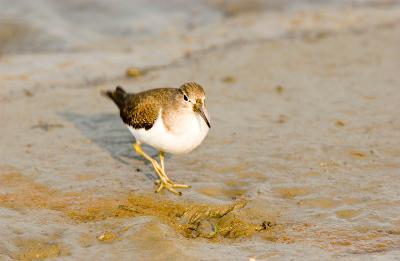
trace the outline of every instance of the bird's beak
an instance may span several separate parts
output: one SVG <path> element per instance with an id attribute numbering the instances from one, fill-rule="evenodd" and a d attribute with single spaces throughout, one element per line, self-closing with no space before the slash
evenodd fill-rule
<path id="1" fill-rule="evenodd" d="M 211 128 L 210 123 L 208 118 L 208 114 L 203 104 L 199 103 L 197 103 L 193 105 L 193 111 L 199 113 L 200 115 L 203 119 L 209 128 Z"/>

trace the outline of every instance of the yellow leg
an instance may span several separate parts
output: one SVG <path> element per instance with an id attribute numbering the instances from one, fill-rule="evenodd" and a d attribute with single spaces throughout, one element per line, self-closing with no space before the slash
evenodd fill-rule
<path id="1" fill-rule="evenodd" d="M 164 162 L 161 163 L 162 167 L 158 164 L 158 162 L 145 153 L 141 148 L 140 143 L 136 143 L 132 145 L 136 153 L 148 160 L 152 165 L 154 169 L 158 175 L 160 179 L 158 183 L 159 187 L 157 188 L 156 192 L 159 192 L 164 188 L 178 195 L 181 195 L 182 193 L 176 190 L 175 189 L 175 188 L 179 188 L 183 187 L 183 186 L 182 184 L 173 184 L 166 175 L 164 171 Z M 184 187 L 189 187 L 185 185 L 184 186 Z"/>
<path id="2" fill-rule="evenodd" d="M 190 188 L 190 186 L 189 185 L 173 183 L 168 177 L 165 172 L 164 156 L 164 152 L 162 151 L 160 151 L 159 154 L 161 168 L 163 172 L 165 177 L 169 183 L 171 183 L 174 188 Z"/>
<path id="3" fill-rule="evenodd" d="M 157 174 L 159 174 L 160 178 L 161 178 L 165 177 L 162 174 L 162 170 L 160 166 L 158 165 L 157 161 L 152 158 L 144 152 L 141 148 L 140 143 L 136 143 L 132 145 L 136 153 L 148 160 L 151 163 Z"/>
<path id="4" fill-rule="evenodd" d="M 162 151 L 159 152 L 160 163 L 161 167 L 165 174 L 165 170 L 164 157 L 164 152 Z"/>

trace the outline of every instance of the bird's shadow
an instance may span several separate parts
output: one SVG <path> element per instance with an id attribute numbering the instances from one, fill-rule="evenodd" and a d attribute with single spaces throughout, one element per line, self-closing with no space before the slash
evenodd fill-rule
<path id="1" fill-rule="evenodd" d="M 128 162 L 129 158 L 133 158 L 137 160 L 142 160 L 148 165 L 150 165 L 148 161 L 138 155 L 134 154 L 131 144 L 136 141 L 117 115 L 108 113 L 98 114 L 92 114 L 88 115 L 71 112 L 61 112 L 60 114 L 63 118 L 72 123 L 80 130 L 82 134 L 92 142 L 109 152 L 112 157 L 122 163 L 128 165 L 132 164 Z M 144 149 L 152 155 L 157 155 L 157 151 L 148 146 L 144 145 Z M 146 174 L 147 178 L 154 179 L 154 177 Z"/>

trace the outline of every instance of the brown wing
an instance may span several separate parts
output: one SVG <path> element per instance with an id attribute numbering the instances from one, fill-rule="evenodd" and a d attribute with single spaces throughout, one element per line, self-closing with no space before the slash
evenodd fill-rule
<path id="1" fill-rule="evenodd" d="M 132 94 L 127 97 L 123 106 L 120 111 L 120 115 L 123 121 L 130 126 L 136 129 L 146 128 L 144 129 L 147 130 L 151 128 L 156 120 L 160 109 L 160 105 L 154 97 L 147 95 L 136 94 Z"/>

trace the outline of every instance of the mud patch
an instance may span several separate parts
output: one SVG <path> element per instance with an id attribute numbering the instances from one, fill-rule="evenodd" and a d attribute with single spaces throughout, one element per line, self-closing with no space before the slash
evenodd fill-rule
<path id="1" fill-rule="evenodd" d="M 202 194 L 213 198 L 222 199 L 234 199 L 241 196 L 245 194 L 247 190 L 236 188 L 228 188 L 210 187 L 204 187 L 196 190 Z"/>
<path id="2" fill-rule="evenodd" d="M 327 198 L 312 198 L 310 199 L 305 199 L 298 202 L 298 205 L 303 207 L 312 208 L 329 209 L 337 207 L 340 203 L 340 202 Z"/>
<path id="3" fill-rule="evenodd" d="M 76 222 L 91 222 L 109 219 L 143 216 L 152 216 L 156 217 L 182 235 L 189 238 L 201 237 L 206 238 L 232 238 L 249 237 L 259 231 L 273 229 L 275 225 L 274 218 L 266 216 L 255 219 L 251 207 L 246 207 L 247 201 L 237 201 L 231 204 L 223 205 L 208 205 L 189 202 L 178 203 L 164 199 L 161 195 L 138 196 L 133 194 L 123 195 L 117 195 L 113 198 L 99 198 L 89 192 L 69 193 L 53 190 L 36 182 L 30 178 L 24 176 L 15 169 L 10 169 L 0 177 L 0 190 L 7 192 L 0 196 L 0 206 L 12 209 L 41 208 L 57 210 Z M 114 240 L 115 236 L 105 232 L 104 235 L 99 235 L 98 240 L 106 242 Z"/>
<path id="4" fill-rule="evenodd" d="M 77 222 L 90 222 L 104 220 L 110 218 L 121 218 L 141 216 L 153 216 L 158 218 L 164 223 L 170 226 L 177 232 L 188 238 L 195 238 L 199 237 L 206 238 L 233 238 L 248 237 L 259 231 L 272 229 L 276 224 L 268 218 L 258 223 L 246 221 L 246 216 L 251 210 L 245 208 L 246 202 L 240 201 L 227 205 L 203 205 L 195 203 L 177 203 L 159 198 L 147 196 L 137 196 L 131 195 L 123 202 L 112 202 L 102 203 L 98 202 L 88 207 L 84 206 L 80 207 L 75 211 L 66 211 L 69 217 Z"/>
<path id="5" fill-rule="evenodd" d="M 339 218 L 346 219 L 350 219 L 358 216 L 358 215 L 362 212 L 358 210 L 354 210 L 348 209 L 349 210 L 344 210 L 336 211 L 336 216 Z"/>
<path id="6" fill-rule="evenodd" d="M 12 209 L 39 208 L 43 208 L 55 210 L 65 210 L 70 200 L 76 200 L 80 195 L 76 193 L 66 193 L 57 191 L 35 182 L 29 177 L 22 175 L 19 171 L 12 168 L 6 168 L 8 169 L 0 174 L 0 190 L 3 194 L 0 194 L 0 206 Z"/>
<path id="7" fill-rule="evenodd" d="M 303 196 L 308 194 L 310 193 L 310 189 L 309 188 L 293 187 L 290 187 L 286 188 L 277 188 L 275 191 L 276 194 L 280 197 L 286 199 L 292 199 L 299 196 Z"/>
<path id="8" fill-rule="evenodd" d="M 57 243 L 43 241 L 31 239 L 26 240 L 19 240 L 15 243 L 18 248 L 18 252 L 12 254 L 13 258 L 26 261 L 31 260 L 42 260 L 48 258 L 53 258 L 70 255 L 67 248 Z"/>
<path id="9" fill-rule="evenodd" d="M 197 189 L 198 192 L 202 194 L 213 198 L 227 200 L 234 200 L 246 194 L 249 190 L 249 182 L 245 181 L 242 181 L 234 179 L 230 179 L 228 180 L 224 180 L 224 182 L 225 186 L 221 186 L 217 187 L 217 186 L 204 187 Z"/>

